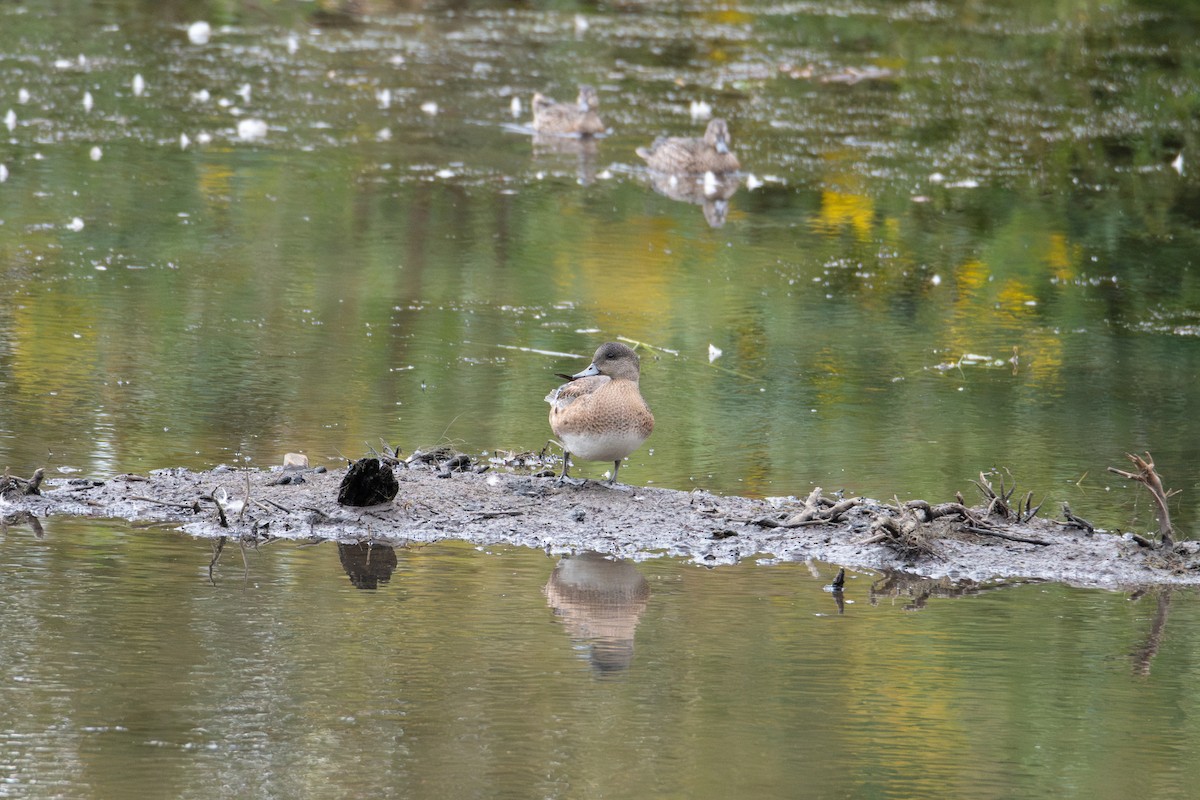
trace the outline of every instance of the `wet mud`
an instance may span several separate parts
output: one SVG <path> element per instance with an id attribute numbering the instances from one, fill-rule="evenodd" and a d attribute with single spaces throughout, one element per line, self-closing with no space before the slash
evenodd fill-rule
<path id="1" fill-rule="evenodd" d="M 200 473 L 181 469 L 158 470 L 146 475 L 121 475 L 109 480 L 59 479 L 42 482 L 39 495 L 9 492 L 0 503 L 0 516 L 6 525 L 28 524 L 39 530 L 38 520 L 54 514 L 163 524 L 194 536 L 254 542 L 282 539 L 299 541 L 376 542 L 400 546 L 456 539 L 484 546 L 502 544 L 545 549 L 550 552 L 595 552 L 634 560 L 671 555 L 713 568 L 750 559 L 761 562 L 814 560 L 855 569 L 896 570 L 931 578 L 978 582 L 999 578 L 1045 579 L 1077 586 L 1119 588 L 1153 585 L 1200 584 L 1200 543 L 1182 541 L 1169 548 L 1140 546 L 1131 536 L 1089 531 L 1066 522 L 1037 517 L 1017 524 L 987 516 L 986 509 L 970 509 L 970 520 L 945 515 L 914 525 L 908 512 L 866 498 L 824 500 L 824 515 L 836 521 L 805 519 L 815 497 L 759 499 L 657 488 L 608 485 L 587 480 L 582 486 L 559 485 L 552 479 L 505 471 L 449 471 L 435 464 L 392 467 L 399 488 L 394 500 L 360 508 L 337 503 L 346 471 L 217 469 Z M 897 539 L 887 531 L 904 527 L 909 539 Z"/>

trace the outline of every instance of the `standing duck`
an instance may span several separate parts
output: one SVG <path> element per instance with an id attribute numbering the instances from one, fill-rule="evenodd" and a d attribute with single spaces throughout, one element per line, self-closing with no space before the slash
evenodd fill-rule
<path id="1" fill-rule="evenodd" d="M 564 448 L 563 470 L 557 482 L 567 482 L 571 455 L 590 461 L 611 461 L 615 465 L 609 485 L 615 485 L 621 461 L 641 446 L 653 430 L 654 418 L 639 389 L 640 361 L 632 349 L 622 343 L 608 342 L 598 347 L 588 368 L 570 376 L 562 375 L 569 381 L 551 392 L 545 399 L 550 405 L 549 420 L 552 431 Z"/>

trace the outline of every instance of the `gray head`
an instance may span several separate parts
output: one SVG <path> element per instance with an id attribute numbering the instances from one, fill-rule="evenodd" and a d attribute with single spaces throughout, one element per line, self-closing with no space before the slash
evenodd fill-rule
<path id="1" fill-rule="evenodd" d="M 614 378 L 622 378 L 637 382 L 640 374 L 640 359 L 632 349 L 624 344 L 613 342 L 609 342 L 600 346 L 595 353 L 589 367 L 571 377 L 576 378 L 598 375 L 604 375 Z"/>
<path id="2" fill-rule="evenodd" d="M 598 94 L 595 88 L 590 85 L 580 85 L 577 101 L 578 107 L 581 112 L 594 111 L 598 109 Z"/>
<path id="3" fill-rule="evenodd" d="M 718 153 L 728 153 L 730 149 L 730 137 L 727 124 L 723 118 L 714 118 L 708 123 L 704 137 L 705 142 L 716 149 Z"/>

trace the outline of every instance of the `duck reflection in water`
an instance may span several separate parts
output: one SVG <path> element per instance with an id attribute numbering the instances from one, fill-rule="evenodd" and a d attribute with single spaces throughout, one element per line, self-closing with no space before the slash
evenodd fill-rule
<path id="1" fill-rule="evenodd" d="M 556 565 L 544 590 L 548 603 L 562 621 L 572 641 L 589 644 L 588 659 L 598 673 L 606 674 L 628 669 L 633 659 L 635 630 L 646 608 L 650 594 L 649 584 L 641 573 L 629 562 L 611 560 L 596 552 L 585 552 L 578 555 L 564 558 Z"/>
<path id="2" fill-rule="evenodd" d="M 718 228 L 724 225 L 728 211 L 728 200 L 739 190 L 740 178 L 735 174 L 717 174 L 709 172 L 699 176 L 688 174 L 669 174 L 651 171 L 650 175 L 652 188 L 658 193 L 670 199 L 701 206 L 705 219 L 711 227 Z"/>
<path id="3" fill-rule="evenodd" d="M 536 159 L 550 163 L 559 162 L 563 169 L 569 169 L 572 162 L 579 184 L 586 186 L 592 184 L 596 178 L 596 163 L 598 151 L 598 140 L 590 136 L 577 138 L 551 134 L 539 134 L 532 136 L 533 152 Z"/>
<path id="4" fill-rule="evenodd" d="M 377 589 L 380 583 L 388 583 L 397 565 L 397 557 L 394 546 L 369 542 L 360 542 L 349 544 L 338 542 L 338 552 L 341 563 L 352 584 L 359 589 L 372 590 Z"/>

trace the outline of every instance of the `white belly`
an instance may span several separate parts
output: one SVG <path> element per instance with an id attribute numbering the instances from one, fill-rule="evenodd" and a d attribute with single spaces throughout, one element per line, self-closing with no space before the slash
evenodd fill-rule
<path id="1" fill-rule="evenodd" d="M 634 431 L 597 436 L 593 435 L 569 434 L 561 436 L 563 446 L 566 450 L 579 459 L 590 461 L 615 461 L 623 459 L 641 446 L 646 438 Z"/>

